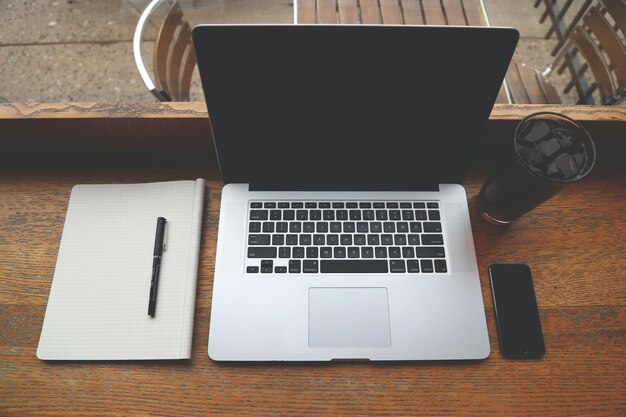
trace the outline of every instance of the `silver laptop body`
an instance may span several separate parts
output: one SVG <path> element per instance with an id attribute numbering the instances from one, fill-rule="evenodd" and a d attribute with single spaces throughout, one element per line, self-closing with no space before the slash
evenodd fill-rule
<path id="1" fill-rule="evenodd" d="M 293 26 L 201 26 L 194 28 L 194 42 L 225 188 L 222 193 L 213 291 L 208 353 L 213 360 L 224 361 L 437 360 L 484 359 L 490 350 L 466 194 L 460 183 L 467 171 L 474 148 L 494 102 L 518 36 L 513 29 L 391 26 Z"/>

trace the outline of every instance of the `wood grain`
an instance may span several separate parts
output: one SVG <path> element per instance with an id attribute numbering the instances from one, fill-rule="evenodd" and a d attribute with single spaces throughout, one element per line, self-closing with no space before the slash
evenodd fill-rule
<path id="1" fill-rule="evenodd" d="M 0 157 L 12 149 L 14 158 L 42 152 L 32 145 L 54 142 L 49 148 L 74 155 L 51 169 L 40 164 L 30 169 L 20 166 L 0 169 L 0 416 L 173 415 L 399 415 L 456 416 L 515 415 L 552 416 L 579 415 L 626 416 L 626 256 L 626 199 L 625 134 L 626 110 L 617 108 L 557 107 L 594 130 L 599 156 L 597 169 L 581 183 L 572 185 L 507 228 L 494 227 L 480 219 L 475 200 L 481 185 L 507 151 L 512 128 L 524 116 L 546 106 L 496 106 L 464 185 L 467 191 L 492 353 L 488 359 L 478 362 L 383 363 L 369 364 L 246 363 L 219 364 L 206 357 L 219 207 L 222 184 L 215 160 L 196 154 L 211 142 L 205 108 L 197 103 L 136 106 L 110 106 L 91 103 L 67 105 L 0 105 Z M 123 183 L 192 179 L 200 176 L 207 179 L 192 354 L 190 361 L 44 363 L 35 357 L 71 187 L 79 183 Z M 527 262 L 532 269 L 547 349 L 544 359 L 524 361 L 504 360 L 499 351 L 486 266 L 498 262 Z M 105 163 L 85 165 L 79 161 L 104 142 L 112 153 Z M 150 155 L 136 156 L 154 139 L 161 144 Z M 159 134 L 159 130 L 183 136 L 182 141 Z M 75 144 L 90 144 L 77 150 Z"/>

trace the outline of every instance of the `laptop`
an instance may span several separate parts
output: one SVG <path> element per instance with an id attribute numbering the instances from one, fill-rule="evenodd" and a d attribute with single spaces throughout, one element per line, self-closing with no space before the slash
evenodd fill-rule
<path id="1" fill-rule="evenodd" d="M 222 194 L 210 323 L 208 355 L 216 361 L 457 360 L 487 358 L 490 348 L 466 194 L 461 184 L 504 77 L 519 35 L 514 29 L 464 27 L 275 25 L 271 26 L 203 25 L 193 29 L 193 39 L 224 186 Z"/>

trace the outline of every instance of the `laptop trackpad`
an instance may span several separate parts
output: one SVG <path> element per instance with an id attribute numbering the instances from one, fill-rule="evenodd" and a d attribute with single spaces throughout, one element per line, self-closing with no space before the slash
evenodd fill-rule
<path id="1" fill-rule="evenodd" d="M 350 348 L 387 347 L 391 345 L 389 312 L 387 288 L 309 288 L 309 346 L 313 348 Z"/>

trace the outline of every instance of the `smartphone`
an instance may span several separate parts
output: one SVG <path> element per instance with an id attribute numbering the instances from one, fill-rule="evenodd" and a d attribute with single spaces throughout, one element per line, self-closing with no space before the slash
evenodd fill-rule
<path id="1" fill-rule="evenodd" d="M 526 264 L 494 264 L 489 267 L 489 271 L 495 310 L 501 352 L 505 357 L 516 358 L 539 358 L 545 353 L 545 349 L 541 326 L 530 269 Z"/>

